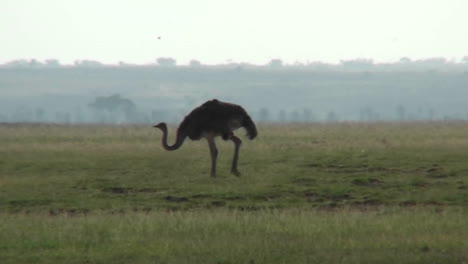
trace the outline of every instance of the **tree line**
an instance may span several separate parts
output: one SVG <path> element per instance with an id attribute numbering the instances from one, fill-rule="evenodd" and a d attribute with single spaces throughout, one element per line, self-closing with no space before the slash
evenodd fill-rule
<path id="1" fill-rule="evenodd" d="M 215 98 L 243 105 L 256 120 L 268 122 L 326 122 L 349 121 L 400 121 L 423 120 L 468 120 L 468 105 L 465 100 L 468 96 L 468 70 L 461 70 L 467 67 L 465 60 L 456 63 L 443 60 L 432 60 L 418 63 L 408 59 L 402 60 L 394 65 L 425 64 L 427 70 L 390 70 L 383 65 L 371 61 L 363 62 L 343 62 L 339 65 L 329 65 L 333 70 L 316 69 L 317 65 L 288 65 L 277 59 L 266 65 L 259 66 L 233 63 L 207 66 L 196 60 L 187 65 L 177 65 L 174 59 L 164 58 L 156 61 L 154 65 L 106 65 L 90 61 L 71 66 L 65 66 L 54 60 L 47 62 L 48 66 L 41 66 L 44 62 L 36 62 L 28 66 L 0 65 L 0 122 L 119 123 L 149 123 L 163 121 L 177 123 L 192 109 L 206 101 Z M 435 69 L 428 65 L 445 65 Z M 367 63 L 373 70 L 363 67 Z"/>
<path id="2" fill-rule="evenodd" d="M 372 59 L 366 58 L 359 58 L 342 60 L 338 63 L 329 63 L 318 61 L 299 61 L 287 63 L 280 59 L 272 59 L 263 65 L 253 64 L 246 62 L 228 62 L 214 65 L 204 64 L 200 60 L 193 59 L 187 64 L 178 64 L 176 59 L 168 57 L 161 57 L 156 59 L 153 63 L 141 64 L 128 63 L 121 61 L 115 64 L 107 64 L 94 60 L 76 60 L 70 64 L 63 64 L 57 59 L 47 59 L 42 61 L 35 59 L 20 59 L 14 60 L 0 64 L 0 68 L 67 68 L 71 67 L 86 68 L 113 67 L 164 67 L 168 68 L 175 67 L 185 67 L 197 68 L 201 67 L 214 68 L 230 68 L 235 67 L 247 69 L 306 69 L 318 71 L 429 71 L 433 70 L 454 71 L 468 71 L 468 55 L 458 60 L 441 57 L 436 57 L 420 59 L 412 59 L 408 57 L 402 57 L 398 61 L 388 62 L 377 62 Z"/>

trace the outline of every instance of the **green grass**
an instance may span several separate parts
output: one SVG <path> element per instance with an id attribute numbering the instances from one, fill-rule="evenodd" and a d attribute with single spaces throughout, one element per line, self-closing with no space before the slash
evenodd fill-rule
<path id="1" fill-rule="evenodd" d="M 178 152 L 166 152 L 160 145 L 160 131 L 144 126 L 116 126 L 0 125 L 0 258 L 8 263 L 264 263 L 460 263 L 468 261 L 467 229 L 468 178 L 468 123 L 457 122 L 451 123 L 436 122 L 432 123 L 392 123 L 295 124 L 284 126 L 263 124 L 259 126 L 259 137 L 253 141 L 243 140 L 239 162 L 240 178 L 229 174 L 234 144 L 218 140 L 219 151 L 218 178 L 209 178 L 209 152 L 206 141 L 187 141 Z M 174 128 L 170 129 L 170 139 L 174 139 Z"/>
<path id="2" fill-rule="evenodd" d="M 0 210 L 8 212 L 81 209 L 90 210 L 144 210 L 189 209 L 220 207 L 234 209 L 313 208 L 320 207 L 384 205 L 468 205 L 468 134 L 468 123 L 422 123 L 418 124 L 364 124 L 304 125 L 279 126 L 265 125 L 259 127 L 260 137 L 253 141 L 244 140 L 240 155 L 239 169 L 244 174 L 239 178 L 228 174 L 233 152 L 232 142 L 218 141 L 220 152 L 218 167 L 219 178 L 209 178 L 209 151 L 205 141 L 187 141 L 178 152 L 166 152 L 160 145 L 160 132 L 149 127 L 117 126 L 0 126 Z"/>
<path id="3" fill-rule="evenodd" d="M 439 211 L 425 208 L 413 210 L 390 209 L 373 211 L 340 210 L 335 212 L 286 210 L 277 211 L 243 212 L 234 210 L 194 211 L 169 213 L 93 214 L 86 216 L 73 216 L 61 215 L 52 217 L 46 214 L 32 215 L 18 214 L 2 216 L 0 220 L 0 257 L 3 263 L 209 263 L 462 263 L 468 259 L 468 230 L 467 211 L 452 209 Z"/>

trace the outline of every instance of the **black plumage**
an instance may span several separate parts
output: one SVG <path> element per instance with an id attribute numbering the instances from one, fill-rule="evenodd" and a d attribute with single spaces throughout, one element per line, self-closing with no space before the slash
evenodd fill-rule
<path id="1" fill-rule="evenodd" d="M 240 146 L 242 142 L 238 137 L 234 135 L 233 131 L 241 127 L 246 128 L 248 139 L 254 139 L 257 135 L 257 131 L 256 126 L 246 111 L 240 106 L 235 104 L 223 102 L 213 99 L 192 110 L 184 119 L 179 126 L 177 130 L 176 142 L 171 146 L 167 144 L 167 126 L 164 122 L 154 126 L 162 130 L 163 133 L 162 144 L 165 149 L 170 151 L 178 149 L 183 143 L 186 137 L 192 140 L 198 140 L 202 138 L 206 138 L 209 144 L 212 163 L 211 176 L 216 176 L 216 161 L 218 152 L 214 140 L 215 137 L 220 136 L 225 140 L 232 140 L 235 145 L 235 151 L 231 171 L 234 175 L 239 175 L 237 168 L 237 161 Z"/>

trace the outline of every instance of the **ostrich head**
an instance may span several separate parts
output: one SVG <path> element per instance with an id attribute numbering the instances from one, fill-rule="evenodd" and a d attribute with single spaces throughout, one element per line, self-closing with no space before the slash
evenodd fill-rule
<path id="1" fill-rule="evenodd" d="M 153 127 L 158 128 L 162 130 L 167 130 L 167 126 L 166 123 L 160 123 L 158 124 L 153 126 Z"/>

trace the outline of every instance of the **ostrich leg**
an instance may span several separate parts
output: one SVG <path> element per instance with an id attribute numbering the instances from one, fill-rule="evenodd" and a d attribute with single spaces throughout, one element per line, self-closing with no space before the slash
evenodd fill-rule
<path id="1" fill-rule="evenodd" d="M 211 177 L 216 177 L 216 166 L 218 153 L 217 146 L 216 148 L 214 137 L 210 137 L 212 136 L 206 138 L 208 142 L 210 151 L 211 159 Z"/>
<path id="2" fill-rule="evenodd" d="M 234 142 L 235 146 L 235 150 L 233 159 L 232 164 L 231 173 L 235 175 L 236 176 L 240 176 L 240 172 L 237 169 L 237 164 L 239 152 L 240 147 L 242 143 L 241 139 L 234 135 L 232 135 L 230 139 Z"/>

